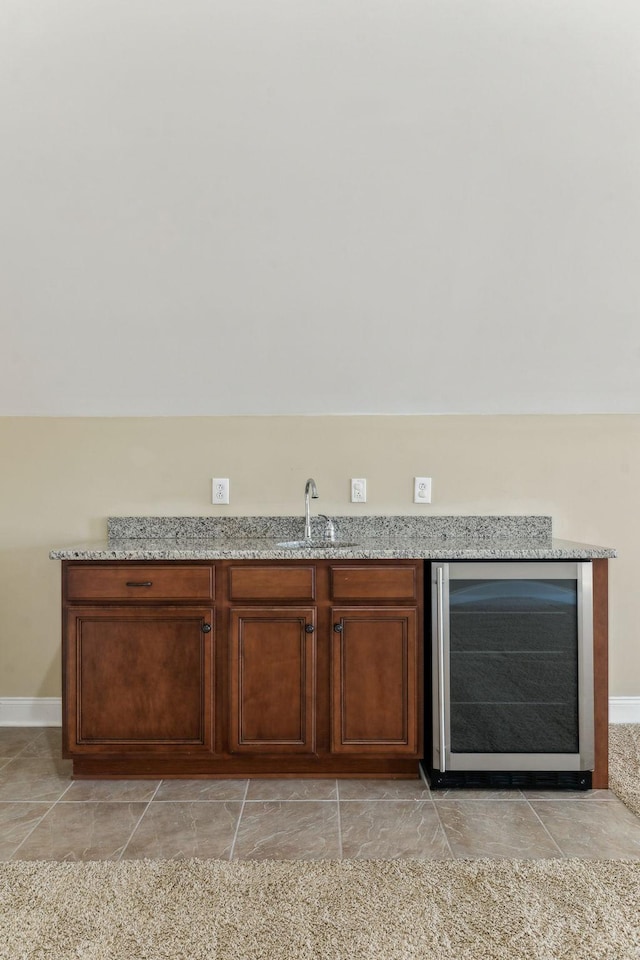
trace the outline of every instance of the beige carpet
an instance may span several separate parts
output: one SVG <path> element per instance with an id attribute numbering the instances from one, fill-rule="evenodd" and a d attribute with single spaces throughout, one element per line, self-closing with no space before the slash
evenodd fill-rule
<path id="1" fill-rule="evenodd" d="M 0 960 L 267 960 L 551 960 L 640 960 L 640 861 L 540 860 L 483 860 L 461 861 L 347 861 L 293 862 L 151 861 L 68 863 L 33 862 L 0 862 Z M 611 728 L 611 785 L 628 806 L 640 815 L 640 725 Z"/>
<path id="2" fill-rule="evenodd" d="M 409 960 L 432 957 L 436 960 L 553 960 L 631 960 L 640 957 L 640 863 L 604 861 L 355 861 L 236 863 L 191 860 L 75 863 L 3 863 L 0 887 L 0 957 L 61 960 L 188 960 Z"/>
<path id="3" fill-rule="evenodd" d="M 609 726 L 609 786 L 617 795 L 636 815 L 640 817 L 640 724 L 618 724 Z"/>

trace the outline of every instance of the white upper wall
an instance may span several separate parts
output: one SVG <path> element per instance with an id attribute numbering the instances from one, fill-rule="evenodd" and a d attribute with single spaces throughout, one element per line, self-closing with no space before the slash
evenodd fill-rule
<path id="1" fill-rule="evenodd" d="M 504 412 L 640 412 L 640 3 L 636 0 L 53 0 L 2 0 L 0 7 L 0 415 L 133 415 Z"/>

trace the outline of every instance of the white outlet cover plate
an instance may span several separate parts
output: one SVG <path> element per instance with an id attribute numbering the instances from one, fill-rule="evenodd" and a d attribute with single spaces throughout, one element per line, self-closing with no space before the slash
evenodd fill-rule
<path id="1" fill-rule="evenodd" d="M 212 478 L 212 503 L 218 505 L 225 504 L 229 504 L 229 478 Z"/>
<path id="2" fill-rule="evenodd" d="M 431 503 L 431 478 L 423 477 L 414 477 L 414 503 L 421 503 L 419 504 Z"/>
<path id="3" fill-rule="evenodd" d="M 367 498 L 366 486 L 367 482 L 365 478 L 351 478 L 351 502 L 356 503 L 362 503 L 366 502 Z"/>

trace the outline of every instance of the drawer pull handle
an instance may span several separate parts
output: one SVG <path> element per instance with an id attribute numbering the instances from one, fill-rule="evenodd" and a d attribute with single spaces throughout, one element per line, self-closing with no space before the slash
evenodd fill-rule
<path id="1" fill-rule="evenodd" d="M 203 633 L 207 633 L 211 632 L 212 626 L 208 623 L 204 623 L 201 628 L 201 629 Z"/>
<path id="2" fill-rule="evenodd" d="M 336 633 L 340 633 L 343 632 L 343 624 L 341 623 L 335 623 L 333 628 Z"/>
<path id="3" fill-rule="evenodd" d="M 152 587 L 152 581 L 142 581 L 140 582 L 130 581 L 126 583 L 126 587 Z"/>
<path id="4" fill-rule="evenodd" d="M 315 628 L 313 624 L 306 624 L 305 627 L 305 632 L 309 634 L 313 633 L 315 630 Z"/>

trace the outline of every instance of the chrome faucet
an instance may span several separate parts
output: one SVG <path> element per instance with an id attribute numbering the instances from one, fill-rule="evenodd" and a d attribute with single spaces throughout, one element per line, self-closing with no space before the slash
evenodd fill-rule
<path id="1" fill-rule="evenodd" d="M 318 493 L 315 481 L 311 478 L 306 480 L 305 489 L 305 516 L 304 539 L 309 541 L 311 537 L 310 500 L 310 497 L 316 499 L 318 498 Z"/>

